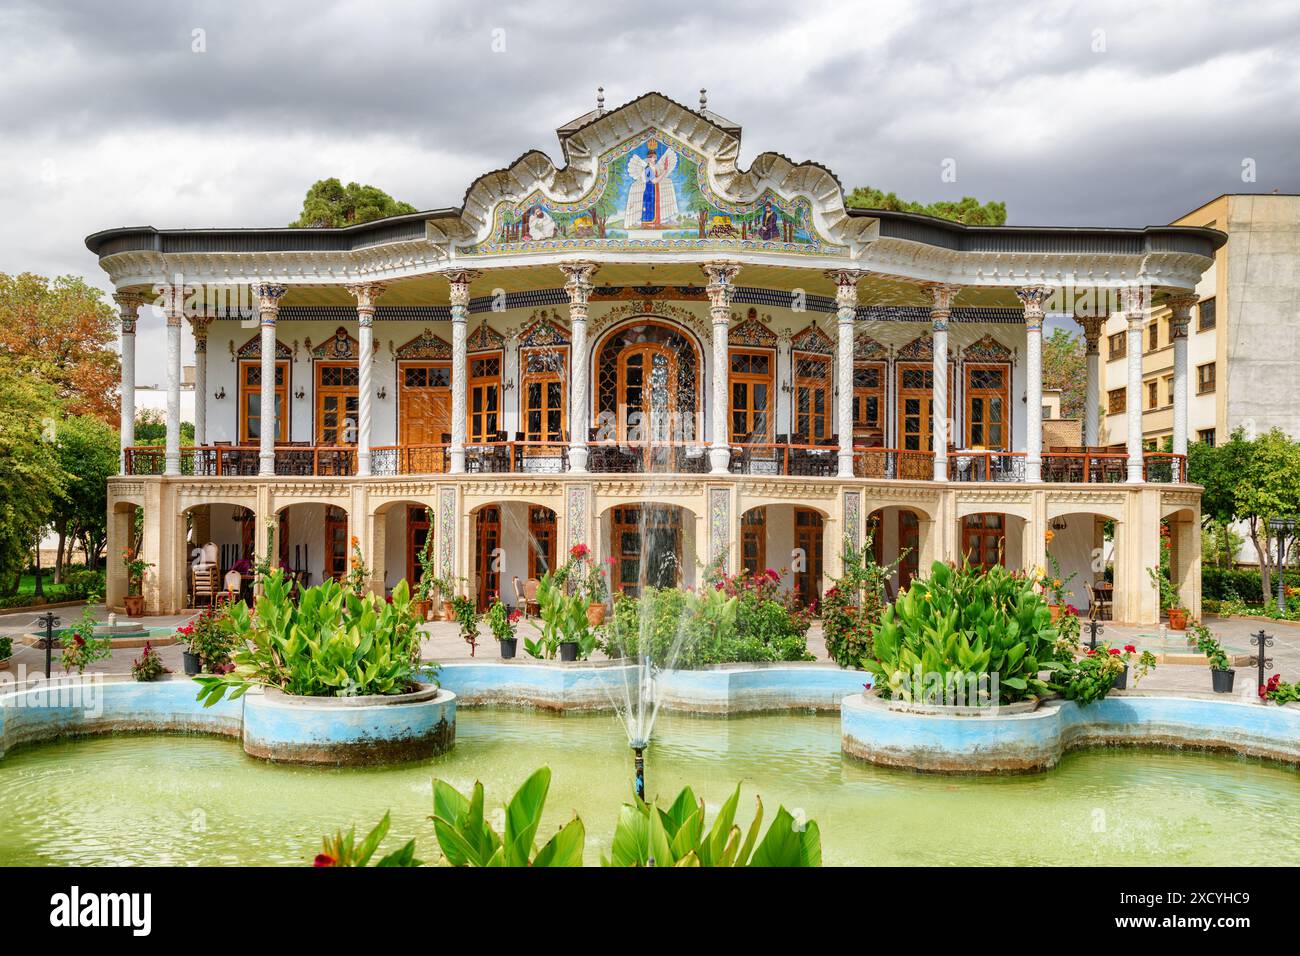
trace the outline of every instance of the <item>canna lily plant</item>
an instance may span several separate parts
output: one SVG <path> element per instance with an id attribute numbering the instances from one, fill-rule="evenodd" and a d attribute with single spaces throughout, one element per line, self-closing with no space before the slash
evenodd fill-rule
<path id="1" fill-rule="evenodd" d="M 756 815 L 745 833 L 734 823 L 740 794 L 739 784 L 721 808 L 709 830 L 705 833 L 704 804 L 689 787 L 684 787 L 667 811 L 639 799 L 622 807 L 612 843 L 610 857 L 601 860 L 604 866 L 755 867 L 821 867 L 821 846 L 819 829 L 813 820 L 800 825 L 782 805 L 762 841 L 757 840 L 764 813 L 760 798 Z"/>
<path id="2" fill-rule="evenodd" d="M 505 835 L 498 834 L 484 817 L 484 787 L 477 780 L 468 799 L 444 781 L 434 780 L 434 827 L 436 837 L 446 859 L 452 866 L 498 867 L 574 867 L 582 865 L 585 831 L 582 822 L 576 815 L 539 850 L 536 846 L 536 837 L 551 778 L 550 768 L 542 767 L 533 773 L 516 792 L 505 808 Z"/>
<path id="3" fill-rule="evenodd" d="M 925 699 L 914 682 L 924 676 L 925 687 L 947 687 L 975 675 L 997 676 L 998 702 L 1007 703 L 1046 694 L 1050 686 L 1040 675 L 1058 667 L 1056 645 L 1058 632 L 1033 578 L 997 566 L 984 570 L 965 565 L 957 568 L 935 561 L 927 578 L 916 578 L 894 604 L 886 608 L 873 634 L 875 660 L 865 662 L 880 692 L 915 701 Z"/>
<path id="4" fill-rule="evenodd" d="M 420 638 L 405 581 L 394 588 L 391 604 L 370 593 L 361 598 L 333 579 L 302 591 L 296 604 L 291 598 L 292 585 L 278 568 L 269 574 L 253 615 L 243 604 L 235 603 L 220 626 L 228 628 L 236 643 L 233 670 L 226 674 L 195 677 L 200 689 L 197 698 L 209 707 L 227 696 L 236 700 L 254 685 L 277 688 L 289 695 L 323 697 L 402 694 L 413 689 L 420 666 Z"/>

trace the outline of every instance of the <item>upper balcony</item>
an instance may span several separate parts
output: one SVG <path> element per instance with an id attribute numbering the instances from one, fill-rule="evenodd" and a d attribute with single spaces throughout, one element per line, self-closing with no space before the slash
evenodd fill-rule
<path id="1" fill-rule="evenodd" d="M 593 442 L 588 445 L 587 471 L 596 474 L 704 474 L 710 472 L 709 445 L 697 442 Z M 835 479 L 838 474 L 838 449 L 835 444 L 769 443 L 732 445 L 729 473 L 746 476 L 783 476 Z M 551 475 L 569 472 L 569 447 L 562 443 L 500 441 L 466 446 L 465 472 Z M 1110 448 L 1054 449 L 1043 454 L 1042 481 L 1050 483 L 1120 483 L 1127 480 L 1127 454 Z M 358 474 L 355 446 L 282 445 L 275 448 L 274 475 L 348 477 Z M 925 451 L 859 446 L 854 448 L 855 479 L 934 481 L 934 453 Z M 1026 453 L 955 448 L 948 458 L 948 480 L 956 482 L 1024 482 Z M 450 446 L 445 443 L 373 447 L 371 474 L 378 476 L 420 476 L 450 473 Z M 258 446 L 218 444 L 181 449 L 181 474 L 191 476 L 258 476 L 260 463 Z M 1186 482 L 1186 456 L 1148 450 L 1143 457 L 1143 479 L 1157 484 Z M 166 454 L 163 446 L 133 446 L 124 450 L 126 475 L 163 475 Z"/>

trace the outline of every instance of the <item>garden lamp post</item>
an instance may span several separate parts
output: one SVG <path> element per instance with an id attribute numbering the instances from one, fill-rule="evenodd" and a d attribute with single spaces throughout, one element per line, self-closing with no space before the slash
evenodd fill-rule
<path id="1" fill-rule="evenodd" d="M 52 670 L 52 660 L 53 632 L 54 628 L 60 626 L 60 619 L 51 612 L 47 612 L 36 620 L 36 625 L 44 627 L 46 636 L 44 641 L 46 654 L 45 671 L 46 680 L 50 678 Z"/>
<path id="2" fill-rule="evenodd" d="M 1266 669 L 1273 669 L 1273 659 L 1266 656 L 1266 649 L 1274 645 L 1274 638 L 1261 630 L 1250 638 L 1250 644 L 1259 648 L 1251 663 L 1258 667 L 1258 687 L 1262 689 L 1265 685 L 1264 673 Z"/>
<path id="3" fill-rule="evenodd" d="M 1285 587 L 1284 583 L 1286 554 L 1286 538 L 1294 534 L 1296 523 L 1296 518 L 1270 518 L 1268 522 L 1268 527 L 1278 538 L 1278 578 L 1276 595 L 1277 607 L 1280 614 L 1285 614 Z"/>

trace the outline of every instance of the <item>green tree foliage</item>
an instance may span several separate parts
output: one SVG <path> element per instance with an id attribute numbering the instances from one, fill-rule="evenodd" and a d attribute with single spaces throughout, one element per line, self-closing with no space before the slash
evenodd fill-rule
<path id="1" fill-rule="evenodd" d="M 1240 473 L 1236 490 L 1236 507 L 1238 518 L 1246 521 L 1250 538 L 1259 556 L 1262 577 L 1263 597 L 1267 603 L 1271 590 L 1271 573 L 1281 571 L 1267 524 L 1269 518 L 1300 518 L 1300 446 L 1277 428 L 1256 438 L 1248 472 Z"/>
<path id="2" fill-rule="evenodd" d="M 119 442 L 118 432 L 93 415 L 68 416 L 57 425 L 54 445 L 60 466 L 68 476 L 64 495 L 53 502 L 51 521 L 59 539 L 59 558 L 56 568 L 56 579 L 61 580 L 64 543 L 71 541 L 79 542 L 86 553 L 89 567 L 96 569 L 107 540 L 106 504 L 108 478 L 118 472 Z"/>
<path id="3" fill-rule="evenodd" d="M 972 225 L 1006 225 L 1006 206 L 1004 202 L 992 201 L 981 204 L 978 199 L 968 196 L 963 197 L 958 201 L 942 201 L 926 204 L 900 199 L 894 192 L 887 193 L 870 186 L 856 187 L 846 198 L 846 205 L 850 207 L 916 213 Z"/>
<path id="4" fill-rule="evenodd" d="M 0 352 L 0 515 L 0 593 L 11 594 L 16 591 L 31 548 L 35 545 L 48 521 L 55 502 L 62 497 L 68 477 L 61 468 L 53 437 L 60 405 L 54 386 L 42 378 L 28 374 L 27 369 L 10 354 Z"/>
<path id="5" fill-rule="evenodd" d="M 1044 384 L 1048 388 L 1061 390 L 1061 417 L 1069 419 L 1085 419 L 1088 398 L 1085 349 L 1083 339 L 1057 327 L 1043 342 L 1042 359 Z"/>
<path id="6" fill-rule="evenodd" d="M 136 416 L 134 428 L 134 441 L 136 445 L 164 445 L 166 438 L 166 424 L 164 412 L 158 409 L 148 408 L 140 411 Z M 180 441 L 182 446 L 193 445 L 195 429 L 194 422 L 182 421 L 180 425 Z"/>
<path id="7" fill-rule="evenodd" d="M 315 182 L 307 191 L 299 219 L 289 224 L 291 228 L 314 228 L 343 227 L 418 211 L 415 207 L 395 199 L 379 188 L 352 182 L 344 187 L 336 177 Z"/>
<path id="8" fill-rule="evenodd" d="M 1243 477 L 1251 474 L 1251 462 L 1256 445 L 1245 438 L 1244 430 L 1238 429 L 1233 432 L 1228 441 L 1218 445 L 1211 445 L 1201 442 L 1190 443 L 1188 450 L 1188 472 L 1189 480 L 1204 487 L 1201 501 L 1202 527 L 1214 532 L 1215 540 L 1224 551 L 1220 552 L 1220 563 L 1229 566 L 1235 553 L 1226 553 L 1231 546 L 1231 538 L 1222 530 L 1238 520 L 1237 499 L 1237 488 Z"/>

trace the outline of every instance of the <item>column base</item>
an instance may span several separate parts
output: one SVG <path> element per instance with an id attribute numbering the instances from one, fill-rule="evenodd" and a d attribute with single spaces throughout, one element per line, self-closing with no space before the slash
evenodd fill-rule
<path id="1" fill-rule="evenodd" d="M 580 446 L 570 446 L 568 453 L 568 471 L 571 473 L 586 473 L 589 453 L 587 446 L 584 445 Z"/>
<path id="2" fill-rule="evenodd" d="M 275 473 L 275 459 L 274 452 L 261 452 L 259 455 L 259 476 L 273 476 Z"/>
<path id="3" fill-rule="evenodd" d="M 1037 461 L 1027 460 L 1025 468 L 1025 481 L 1037 483 L 1042 481 L 1041 460 Z"/>
<path id="4" fill-rule="evenodd" d="M 363 452 L 358 450 L 357 455 L 357 464 L 356 475 L 359 477 L 367 477 L 371 475 L 371 454 L 368 450 Z"/>
<path id="5" fill-rule="evenodd" d="M 937 482 L 946 482 L 948 479 L 948 459 L 946 458 L 935 458 L 934 465 L 933 480 Z"/>
<path id="6" fill-rule="evenodd" d="M 847 479 L 855 477 L 854 472 L 854 455 L 852 451 L 846 452 L 842 451 L 838 453 L 838 473 L 837 477 Z"/>
<path id="7" fill-rule="evenodd" d="M 730 464 L 730 450 L 727 446 L 722 448 L 710 448 L 709 455 L 712 474 L 729 474 Z"/>
<path id="8" fill-rule="evenodd" d="M 459 449 L 452 448 L 449 453 L 449 473 L 454 474 L 463 474 L 465 471 L 466 454 L 463 448 Z"/>

